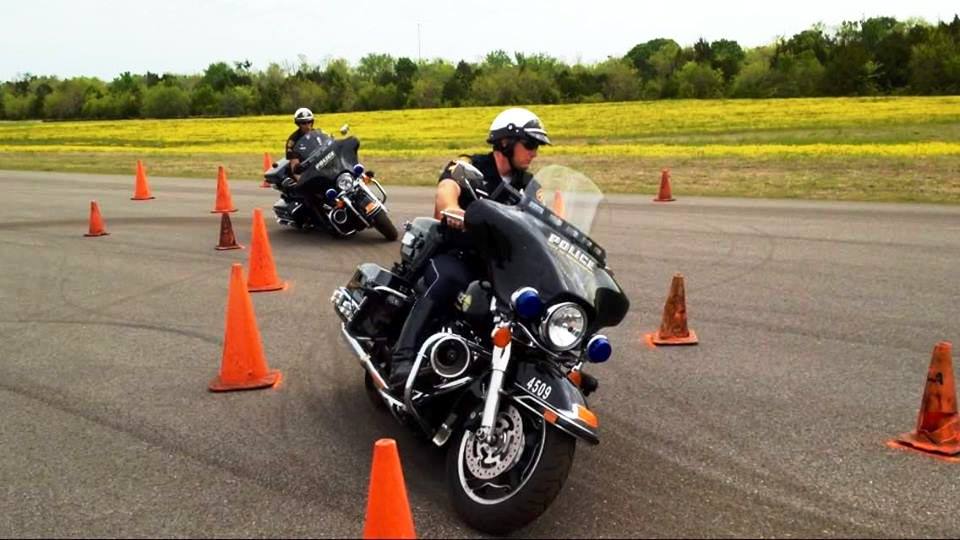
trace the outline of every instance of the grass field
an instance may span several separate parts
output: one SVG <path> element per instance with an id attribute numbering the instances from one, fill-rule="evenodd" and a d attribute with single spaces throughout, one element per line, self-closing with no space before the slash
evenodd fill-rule
<path id="1" fill-rule="evenodd" d="M 608 191 L 655 193 L 661 168 L 671 168 L 674 193 L 693 195 L 791 197 L 818 199 L 947 202 L 960 204 L 960 97 L 906 97 L 763 100 L 666 101 L 530 107 L 542 117 L 555 144 L 542 150 L 537 165 L 561 163 L 583 170 Z M 215 177 L 217 165 L 224 164 L 233 179 L 258 179 L 264 151 L 280 158 L 283 142 L 294 126 L 286 115 L 217 119 L 104 121 L 90 122 L 0 122 L 0 168 L 97 172 L 132 174 L 135 159 L 143 159 L 150 175 Z M 318 116 L 318 127 L 333 133 L 345 122 L 362 142 L 361 157 L 388 184 L 433 184 L 442 164 L 459 153 L 483 151 L 487 126 L 501 107 L 348 113 Z"/>

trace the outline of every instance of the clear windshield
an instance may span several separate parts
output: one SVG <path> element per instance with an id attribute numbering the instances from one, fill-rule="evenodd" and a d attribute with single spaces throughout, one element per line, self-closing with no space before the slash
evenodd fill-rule
<path id="1" fill-rule="evenodd" d="M 603 194 L 599 187 L 587 176 L 571 168 L 559 165 L 549 165 L 539 170 L 524 194 L 525 199 L 534 197 L 538 202 L 552 211 L 586 235 L 590 235 L 600 203 L 603 199 Z"/>

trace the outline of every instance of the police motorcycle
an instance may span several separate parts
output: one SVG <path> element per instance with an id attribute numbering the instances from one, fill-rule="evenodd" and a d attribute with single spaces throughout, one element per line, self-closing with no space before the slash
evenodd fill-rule
<path id="1" fill-rule="evenodd" d="M 372 226 L 391 242 L 399 237 L 398 230 L 390 218 L 386 205 L 387 196 L 382 186 L 374 177 L 374 171 L 368 171 L 358 161 L 359 141 L 353 136 L 338 140 L 323 132 L 315 131 L 302 137 L 300 142 L 306 146 L 306 157 L 301 163 L 301 175 L 298 188 L 284 186 L 284 180 L 292 176 L 288 159 L 281 159 L 263 174 L 266 181 L 282 194 L 272 207 L 278 223 L 300 229 L 325 228 L 336 236 L 347 237 Z M 345 136 L 350 126 L 344 125 L 339 132 Z"/>
<path id="2" fill-rule="evenodd" d="M 604 362 L 612 356 L 612 345 L 599 330 L 621 323 L 630 303 L 607 264 L 605 250 L 588 236 L 602 193 L 585 175 L 555 164 L 541 169 L 522 194 L 505 182 L 496 189 L 506 189 L 518 204 L 508 206 L 485 198 L 471 203 L 462 219 L 487 269 L 460 294 L 453 313 L 428 332 L 402 390 L 393 390 L 387 385 L 390 353 L 418 291 L 412 283 L 432 253 L 433 237 L 451 232 L 445 221 L 421 217 L 405 224 L 400 260 L 389 270 L 372 263 L 360 264 L 346 286 L 338 288 L 330 299 L 342 321 L 340 332 L 365 369 L 366 391 L 377 406 L 385 405 L 396 418 L 421 433 L 439 447 L 447 446 L 446 477 L 453 506 L 464 521 L 481 531 L 500 535 L 524 526 L 540 516 L 559 493 L 571 467 L 577 441 L 599 444 L 598 419 L 584 397 L 597 387 L 595 379 L 580 371 L 585 362 Z M 482 178 L 481 172 L 463 162 L 456 167 L 455 177 Z"/>

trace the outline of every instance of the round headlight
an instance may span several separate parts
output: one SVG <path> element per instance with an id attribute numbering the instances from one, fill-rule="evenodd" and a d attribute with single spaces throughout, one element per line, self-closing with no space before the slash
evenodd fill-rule
<path id="1" fill-rule="evenodd" d="M 573 303 L 564 303 L 553 306 L 549 309 L 540 329 L 543 338 L 552 349 L 564 351 L 571 349 L 581 342 L 586 330 L 586 316 L 582 308 Z"/>
<path id="2" fill-rule="evenodd" d="M 346 191 L 352 186 L 353 182 L 353 176 L 349 173 L 345 172 L 338 176 L 336 183 L 337 187 L 340 191 Z"/>

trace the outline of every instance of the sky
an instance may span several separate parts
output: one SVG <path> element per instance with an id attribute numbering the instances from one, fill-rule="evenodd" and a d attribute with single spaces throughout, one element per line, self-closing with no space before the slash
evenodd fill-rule
<path id="1" fill-rule="evenodd" d="M 692 1 L 548 0 L 493 1 L 389 0 L 263 0 L 258 2 L 231 0 L 48 0 L 40 1 L 3 0 L 4 28 L 0 35 L 0 82 L 16 79 L 27 73 L 62 77 L 93 76 L 109 81 L 121 72 L 199 74 L 211 63 L 249 60 L 258 71 L 273 62 L 296 67 L 304 57 L 311 65 L 342 57 L 354 64 L 367 53 L 384 53 L 412 58 L 478 61 L 491 51 L 544 53 L 570 63 L 591 63 L 623 55 L 635 45 L 658 37 L 672 38 L 684 46 L 699 40 L 734 39 L 746 48 L 769 44 L 779 36 L 788 37 L 819 22 L 832 29 L 843 21 L 875 16 L 893 16 L 900 20 L 916 17 L 932 23 L 951 20 L 960 7 L 956 2 L 921 0 Z"/>

